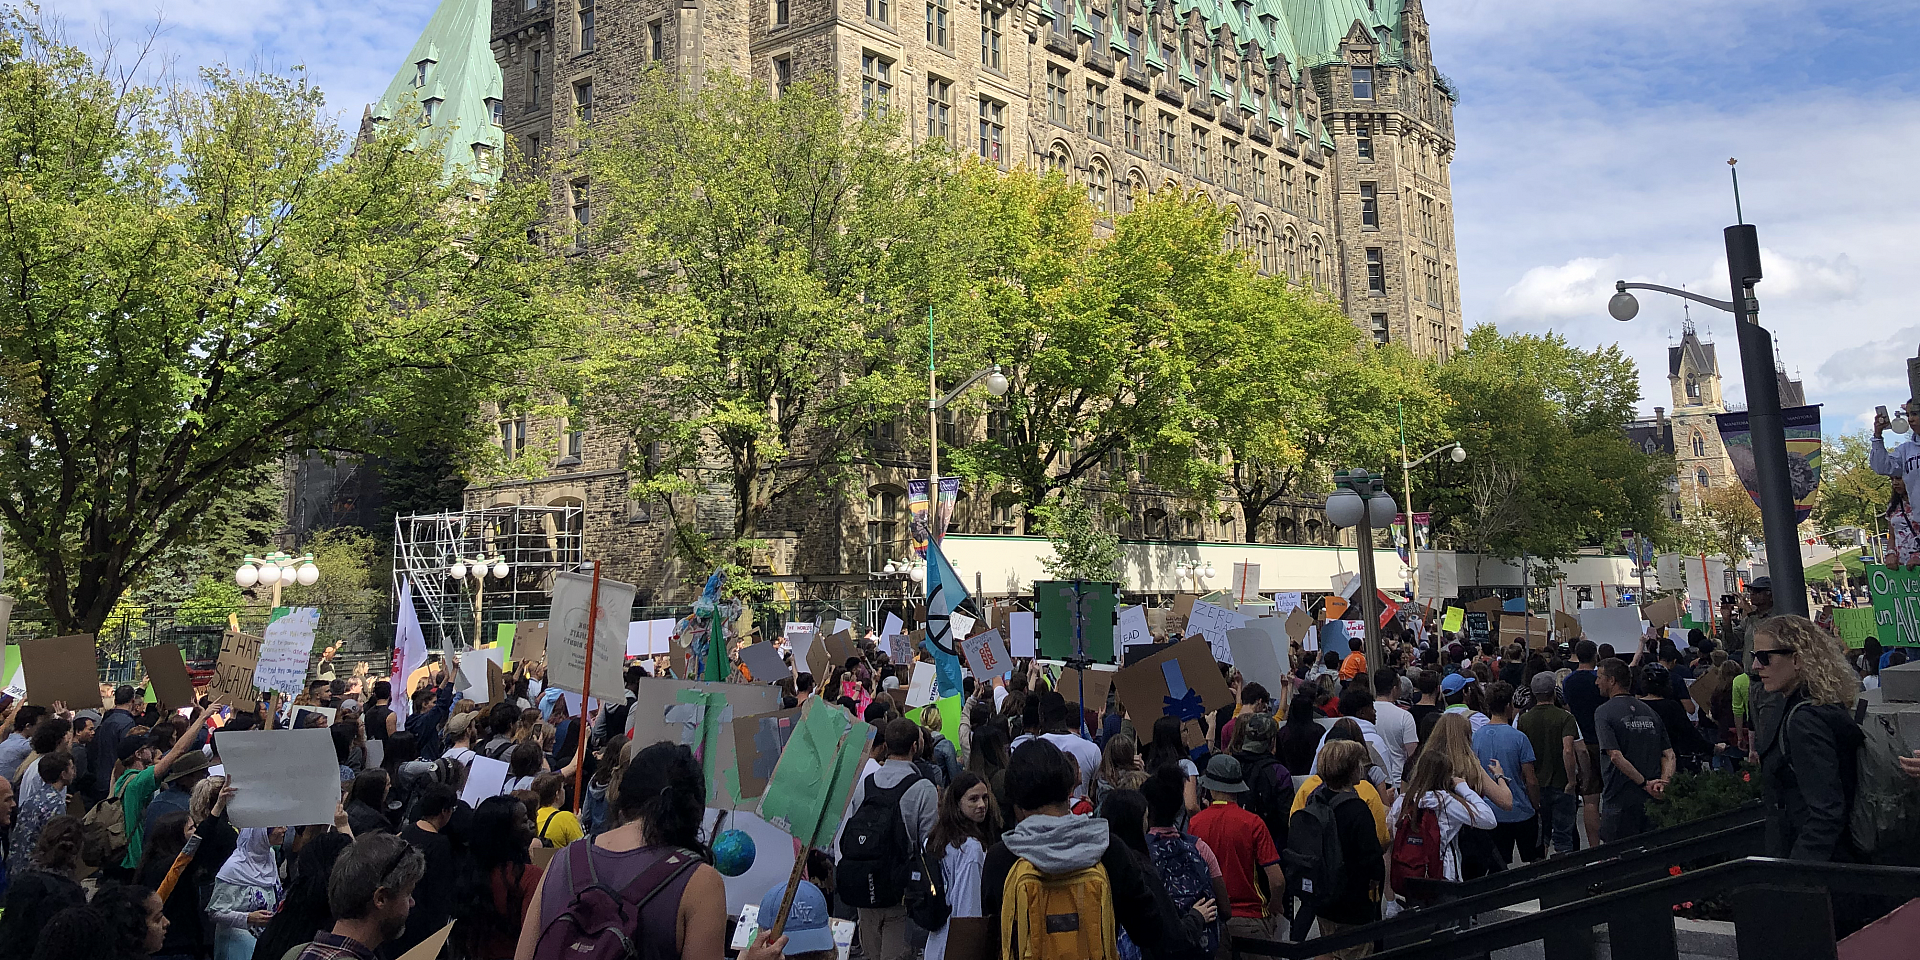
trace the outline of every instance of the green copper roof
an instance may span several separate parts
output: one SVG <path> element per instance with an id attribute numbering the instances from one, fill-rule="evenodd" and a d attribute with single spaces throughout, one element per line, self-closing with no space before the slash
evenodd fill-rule
<path id="1" fill-rule="evenodd" d="M 1130 55 L 1132 52 L 1128 45 L 1124 24 L 1124 17 L 1116 16 L 1110 20 L 1109 43 L 1111 48 Z"/>
<path id="2" fill-rule="evenodd" d="M 1144 42 L 1146 47 L 1145 60 L 1148 65 L 1164 73 L 1170 68 L 1161 54 L 1158 21 L 1150 13 L 1147 19 L 1148 32 Z"/>
<path id="3" fill-rule="evenodd" d="M 1253 86 L 1250 80 L 1250 73 L 1244 59 L 1241 66 L 1241 75 L 1239 89 L 1239 108 L 1244 112 L 1257 116 L 1260 112 L 1260 106 L 1254 94 Z"/>
<path id="4" fill-rule="evenodd" d="M 1213 69 L 1209 70 L 1210 77 L 1208 86 L 1210 95 L 1214 100 L 1224 103 L 1231 99 L 1228 93 L 1220 81 L 1219 69 L 1216 64 Z"/>
<path id="5" fill-rule="evenodd" d="M 1080 0 L 1074 0 L 1071 28 L 1074 32 L 1089 38 L 1095 37 L 1084 3 Z"/>
<path id="6" fill-rule="evenodd" d="M 414 141 L 417 148 L 437 149 L 444 157 L 443 175 L 449 182 L 461 176 L 486 185 L 496 182 L 503 159 L 504 135 L 492 119 L 492 103 L 502 100 L 502 77 L 490 46 L 491 6 L 487 0 L 443 0 L 372 113 L 375 122 L 401 121 L 420 125 Z M 479 165 L 476 147 L 488 154 L 485 169 Z M 425 84 L 418 84 L 421 62 L 426 62 Z M 422 116 L 431 100 L 430 122 Z"/>
<path id="7" fill-rule="evenodd" d="M 1328 128 L 1323 120 L 1319 123 L 1320 142 L 1327 150 L 1333 150 L 1336 146 Z"/>
<path id="8" fill-rule="evenodd" d="M 1192 86 L 1198 86 L 1198 80 L 1193 69 L 1184 43 L 1180 47 L 1178 52 L 1179 70 L 1178 75 L 1179 79 Z"/>

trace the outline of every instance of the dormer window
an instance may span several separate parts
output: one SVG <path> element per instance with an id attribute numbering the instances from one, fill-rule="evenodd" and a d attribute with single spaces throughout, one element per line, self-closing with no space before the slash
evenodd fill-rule
<path id="1" fill-rule="evenodd" d="M 492 157 L 493 149 L 490 144 L 476 143 L 472 145 L 473 161 L 476 170 L 481 173 L 490 173 L 492 168 Z"/>
<path id="2" fill-rule="evenodd" d="M 428 72 L 434 61 L 430 60 L 423 60 L 416 63 L 416 72 L 413 83 L 414 88 L 420 88 L 425 86 L 427 81 Z"/>
<path id="3" fill-rule="evenodd" d="M 504 101 L 497 98 L 487 98 L 485 102 L 488 108 L 492 124 L 496 126 L 503 126 L 504 116 Z"/>
<path id="4" fill-rule="evenodd" d="M 437 110 L 443 99 L 435 97 L 422 101 L 422 106 L 424 123 L 429 125 L 433 123 L 437 114 Z"/>

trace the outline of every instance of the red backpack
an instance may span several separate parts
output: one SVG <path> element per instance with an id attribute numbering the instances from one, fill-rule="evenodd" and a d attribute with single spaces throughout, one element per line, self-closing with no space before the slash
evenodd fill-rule
<path id="1" fill-rule="evenodd" d="M 1392 891 L 1411 900 L 1425 900 L 1427 896 L 1410 891 L 1408 881 L 1412 879 L 1427 879 L 1440 880 L 1445 878 L 1443 857 L 1445 850 L 1437 811 L 1419 807 L 1410 796 L 1405 802 L 1407 807 L 1398 820 L 1392 840 L 1389 879 Z"/>

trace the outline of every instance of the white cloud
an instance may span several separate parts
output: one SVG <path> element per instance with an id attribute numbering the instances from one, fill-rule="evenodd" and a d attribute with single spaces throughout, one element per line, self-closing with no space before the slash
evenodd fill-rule
<path id="1" fill-rule="evenodd" d="M 1517 321 L 1523 324 L 1572 320 L 1593 315 L 1595 304 L 1604 302 L 1611 293 L 1613 280 L 1618 279 L 1620 257 L 1580 257 L 1558 265 L 1544 265 L 1531 268 L 1501 294 L 1493 309 L 1495 319 L 1502 322 Z"/>

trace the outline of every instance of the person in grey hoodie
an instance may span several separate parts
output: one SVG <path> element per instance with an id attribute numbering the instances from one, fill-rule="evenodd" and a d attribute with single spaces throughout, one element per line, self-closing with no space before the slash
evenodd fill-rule
<path id="1" fill-rule="evenodd" d="M 990 927 L 1007 947 L 1011 931 L 1002 926 L 1000 913 L 1007 877 L 1019 859 L 1025 859 L 1044 875 L 1057 876 L 1099 865 L 1106 869 L 1115 918 L 1147 960 L 1202 960 L 1203 953 L 1183 936 L 1181 924 L 1164 897 L 1158 899 L 1122 843 L 1113 840 L 1106 820 L 1071 813 L 1071 797 L 1081 777 L 1077 763 L 1051 743 L 1037 739 L 1023 744 L 1014 753 L 1005 776 L 1018 824 L 987 853 L 982 874 L 981 905 Z"/>
<path id="2" fill-rule="evenodd" d="M 883 735 L 888 755 L 878 770 L 862 779 L 855 787 L 848 810 L 859 811 L 869 788 L 888 790 L 911 778 L 916 780 L 900 795 L 899 809 L 912 850 L 922 850 L 927 836 L 937 822 L 939 798 L 938 789 L 933 782 L 920 776 L 913 759 L 920 745 L 921 729 L 906 718 L 895 718 L 886 724 Z M 903 903 L 888 907 L 858 908 L 859 933 L 863 951 L 870 960 L 910 960 L 914 954 L 913 927 Z"/>

